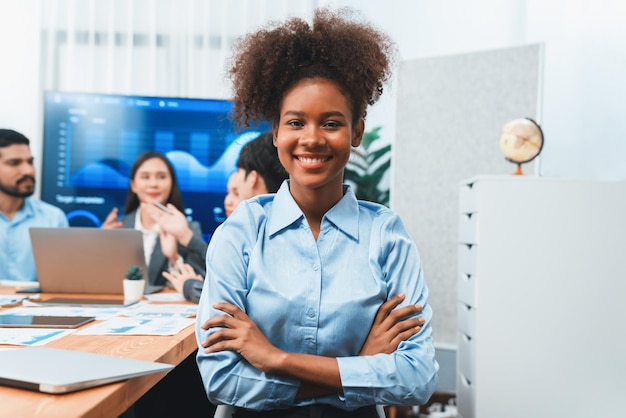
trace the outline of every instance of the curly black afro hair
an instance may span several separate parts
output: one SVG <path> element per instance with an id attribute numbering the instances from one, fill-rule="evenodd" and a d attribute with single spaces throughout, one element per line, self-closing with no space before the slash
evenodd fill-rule
<path id="1" fill-rule="evenodd" d="M 360 20 L 357 12 L 348 8 L 333 10 L 324 8 L 316 10 L 311 25 L 301 18 L 292 18 L 284 22 L 271 22 L 259 30 L 243 37 L 236 42 L 227 73 L 232 82 L 234 103 L 232 117 L 239 128 L 260 120 L 271 121 L 278 120 L 282 100 L 286 92 L 297 82 L 305 78 L 323 78 L 333 81 L 350 101 L 353 115 L 353 123 L 366 116 L 367 106 L 375 103 L 382 93 L 384 83 L 390 79 L 392 68 L 395 64 L 396 46 L 390 37 L 367 22 Z"/>

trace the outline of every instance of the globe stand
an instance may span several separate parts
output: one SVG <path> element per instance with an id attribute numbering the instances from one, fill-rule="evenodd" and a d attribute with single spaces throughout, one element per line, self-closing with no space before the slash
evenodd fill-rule
<path id="1" fill-rule="evenodd" d="M 518 163 L 517 166 L 516 171 L 512 174 L 515 175 L 524 175 L 523 171 L 522 173 L 521 163 Z"/>

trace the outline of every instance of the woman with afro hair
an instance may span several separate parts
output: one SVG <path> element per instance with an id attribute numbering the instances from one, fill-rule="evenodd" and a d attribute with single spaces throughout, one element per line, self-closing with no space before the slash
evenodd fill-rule
<path id="1" fill-rule="evenodd" d="M 228 71 L 233 87 L 233 119 L 242 127 L 260 120 L 270 121 L 279 159 L 289 175 L 276 194 L 258 196 L 246 201 L 215 231 L 206 254 L 207 274 L 198 308 L 196 332 L 199 347 L 197 361 L 209 399 L 213 404 L 234 406 L 234 417 L 379 417 L 376 405 L 419 405 L 427 402 L 438 384 L 431 325 L 432 314 L 418 250 L 396 213 L 379 204 L 357 200 L 351 188 L 343 183 L 343 173 L 353 147 L 359 146 L 364 132 L 367 106 L 376 102 L 390 77 L 397 48 L 390 38 L 349 9 L 318 9 L 311 24 L 299 18 L 269 24 L 237 41 Z"/>

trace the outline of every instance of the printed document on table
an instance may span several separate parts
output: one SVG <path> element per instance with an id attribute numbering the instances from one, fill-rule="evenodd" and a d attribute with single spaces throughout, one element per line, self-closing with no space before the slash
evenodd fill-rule
<path id="1" fill-rule="evenodd" d="M 143 305 L 138 305 L 127 308 L 120 314 L 124 316 L 140 318 L 156 318 L 179 317 L 187 318 L 190 317 L 195 317 L 197 312 L 197 305 L 164 304 L 141 304 Z"/>
<path id="2" fill-rule="evenodd" d="M 185 301 L 184 296 L 180 293 L 154 293 L 143 296 L 151 302 L 180 302 Z"/>
<path id="3" fill-rule="evenodd" d="M 17 315 L 31 315 L 54 316 L 92 316 L 96 318 L 96 320 L 105 320 L 117 316 L 124 308 L 119 307 L 111 308 L 96 308 L 86 307 L 64 306 L 50 306 L 46 307 L 38 306 L 25 306 L 11 309 L 10 313 Z"/>
<path id="4" fill-rule="evenodd" d="M 0 328 L 0 345 L 6 344 L 7 345 L 34 346 L 41 346 L 65 336 L 74 332 L 74 330 L 62 329 L 38 328 Z"/>
<path id="5" fill-rule="evenodd" d="M 98 323 L 83 330 L 77 331 L 74 335 L 174 335 L 189 326 L 195 323 L 195 319 L 175 317 L 171 318 L 143 318 L 115 317 L 103 322 Z"/>

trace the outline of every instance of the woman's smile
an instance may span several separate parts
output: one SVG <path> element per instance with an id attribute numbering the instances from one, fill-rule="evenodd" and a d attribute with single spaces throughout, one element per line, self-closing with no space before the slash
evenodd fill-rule
<path id="1" fill-rule="evenodd" d="M 296 158 L 301 164 L 305 168 L 313 169 L 318 168 L 324 165 L 328 161 L 333 158 L 330 156 L 322 156 L 318 157 L 304 156 L 296 156 Z"/>
<path id="2" fill-rule="evenodd" d="M 304 79 L 295 84 L 285 95 L 281 109 L 281 117 L 274 127 L 275 135 L 275 142 L 281 162 L 290 175 L 290 189 L 294 197 L 314 191 L 325 195 L 336 201 L 342 197 L 343 171 L 351 153 L 351 148 L 360 144 L 362 132 L 359 125 L 355 128 L 352 123 L 353 117 L 349 102 L 337 85 L 328 80 L 316 78 L 314 79 Z"/>

